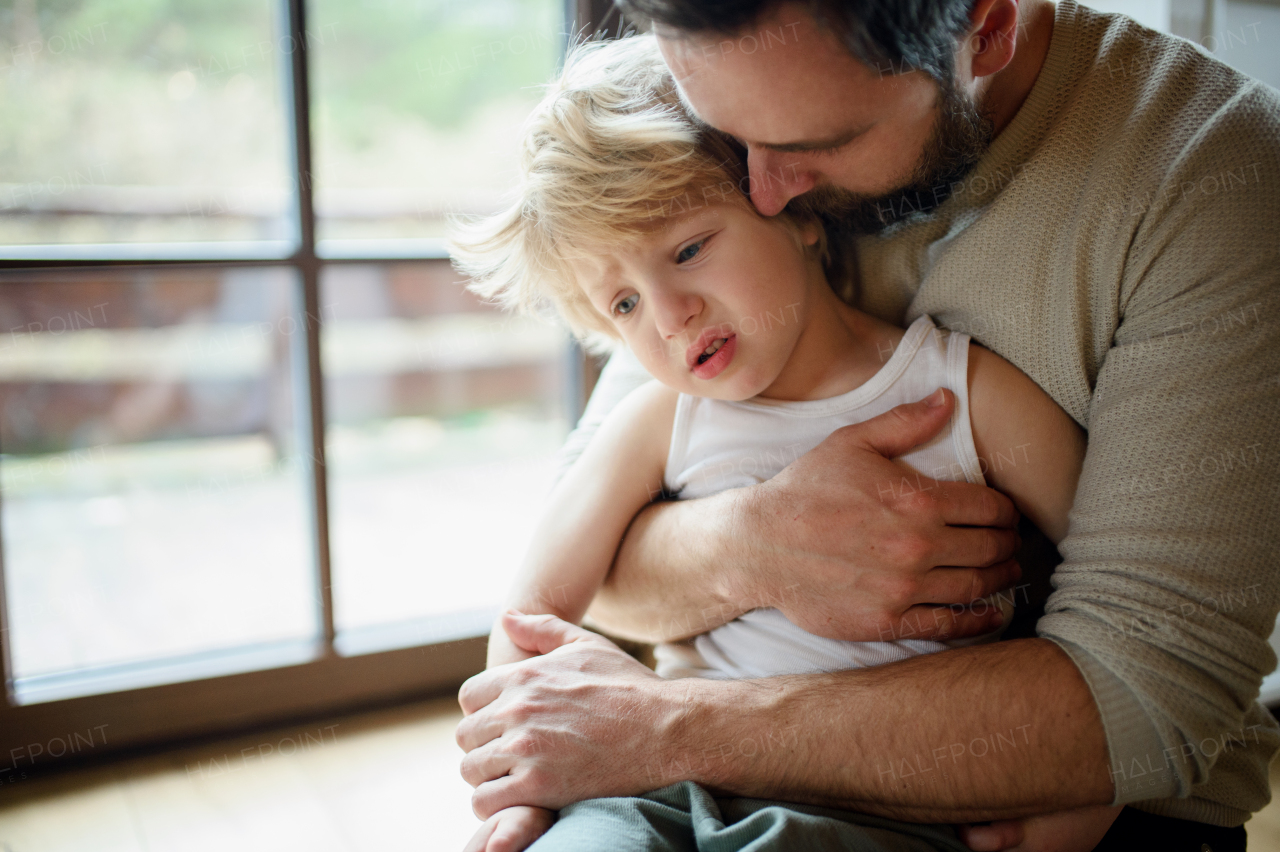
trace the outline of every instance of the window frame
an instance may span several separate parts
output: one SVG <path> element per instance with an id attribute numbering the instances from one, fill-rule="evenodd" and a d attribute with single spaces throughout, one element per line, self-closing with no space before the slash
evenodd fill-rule
<path id="1" fill-rule="evenodd" d="M 305 320 L 298 355 L 305 358 L 306 386 L 298 389 L 310 444 L 307 481 L 313 521 L 311 528 L 320 633 L 316 639 L 253 648 L 253 662 L 223 660 L 230 673 L 138 686 L 155 679 L 158 666 L 191 665 L 187 657 L 143 662 L 97 673 L 101 691 L 22 704 L 15 683 L 5 591 L 4 541 L 0 533 L 0 662 L 4 683 L 4 700 L 0 702 L 0 773 L 92 760 L 126 749 L 157 746 L 450 692 L 484 667 L 487 628 L 464 621 L 444 633 L 412 645 L 390 640 L 379 650 L 378 628 L 343 632 L 342 639 L 359 633 L 357 644 L 375 650 L 343 656 L 334 644 L 342 644 L 335 628 L 330 564 L 329 507 L 324 443 L 326 426 L 320 352 L 321 321 L 319 279 L 323 267 L 350 263 L 447 262 L 445 254 L 424 243 L 416 253 L 323 256 L 317 252 L 315 211 L 311 184 L 310 77 L 305 0 L 277 0 L 278 19 L 300 48 L 290 53 L 282 71 L 290 129 L 296 250 L 285 256 L 258 256 L 253 252 L 223 255 L 213 243 L 187 255 L 162 246 L 151 247 L 153 257 L 142 256 L 148 247 L 129 246 L 113 252 L 102 246 L 60 257 L 23 257 L 20 251 L 0 260 L 0 288 L 14 271 L 29 277 L 75 270 L 226 269 L 241 267 L 281 267 L 295 270 L 295 303 Z M 609 36 L 608 30 L 623 31 L 622 18 L 610 0 L 565 0 L 566 31 Z M 577 421 L 600 365 L 575 347 L 569 358 L 571 422 Z M 55 739 L 97 731 L 92 747 L 56 754 L 48 747 Z"/>

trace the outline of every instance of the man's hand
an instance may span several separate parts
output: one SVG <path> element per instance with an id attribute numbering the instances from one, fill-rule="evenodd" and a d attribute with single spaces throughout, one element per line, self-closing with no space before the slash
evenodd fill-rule
<path id="1" fill-rule="evenodd" d="M 482 820 L 512 806 L 523 805 L 556 809 L 588 797 L 637 794 L 662 785 L 645 775 L 645 766 L 658 767 L 653 731 L 665 727 L 663 713 L 678 715 L 680 708 L 665 695 L 672 687 L 606 639 L 549 615 L 528 616 L 508 611 L 501 624 L 515 644 L 541 657 L 488 670 L 464 682 L 458 698 L 466 717 L 457 727 L 456 740 L 466 753 L 460 769 L 465 780 L 476 788 L 472 798 L 473 810 Z"/>
<path id="2" fill-rule="evenodd" d="M 830 638 L 859 641 L 964 637 L 989 632 L 1001 624 L 997 608 L 984 604 L 971 610 L 965 605 L 1015 584 L 1021 572 L 1013 557 L 1019 546 L 1016 509 L 1007 497 L 987 487 L 961 482 L 937 482 L 890 460 L 933 438 L 951 418 L 955 396 L 942 389 L 923 401 L 899 406 L 872 420 L 842 428 L 770 480 L 753 487 L 727 491 L 706 499 L 653 506 L 638 517 L 625 539 L 613 571 L 592 609 L 593 618 L 621 635 L 644 639 L 671 639 L 708 631 L 755 607 L 776 607 L 803 630 Z M 660 589 L 674 586 L 684 589 L 686 614 L 676 615 L 682 605 Z M 698 569 L 675 568 L 683 556 Z M 697 573 L 711 576 L 698 587 Z M 673 540 L 685 549 L 670 553 Z M 720 605 L 708 610 L 708 595 Z"/>
<path id="3" fill-rule="evenodd" d="M 889 665 L 841 672 L 736 681 L 704 679 L 662 680 L 607 640 L 553 617 L 505 613 L 501 623 L 516 644 L 541 656 L 487 671 L 465 682 L 458 698 L 466 717 L 457 728 L 457 741 L 466 753 L 461 774 L 475 789 L 472 808 L 484 820 L 502 809 L 522 805 L 556 810 L 587 798 L 636 795 L 684 780 L 738 796 L 769 798 L 847 809 L 916 822 L 972 822 L 1042 814 L 1052 808 L 1079 808 L 1115 799 L 1102 724 L 1085 680 L 1064 650 L 1046 639 L 1021 639 L 920 656 Z M 973 744 L 995 731 L 1019 732 L 1018 746 L 965 759 L 946 744 Z M 945 768 L 924 785 L 886 779 L 886 769 L 928 759 Z M 902 707 L 915 708 L 911 726 L 902 725 Z"/>

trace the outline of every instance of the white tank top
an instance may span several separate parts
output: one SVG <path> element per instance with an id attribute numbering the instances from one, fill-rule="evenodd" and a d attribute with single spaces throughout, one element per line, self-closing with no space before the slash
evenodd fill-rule
<path id="1" fill-rule="evenodd" d="M 928 316 L 919 317 L 908 329 L 886 364 L 865 384 L 841 396 L 811 401 L 775 401 L 756 398 L 735 402 L 685 395 L 679 396 L 664 481 L 666 489 L 685 500 L 766 481 L 842 426 L 863 422 L 906 402 L 916 402 L 943 386 L 954 392 L 957 402 L 951 423 L 930 441 L 898 459 L 920 475 L 935 479 L 985 484 L 970 427 L 967 376 L 968 335 L 940 331 Z M 823 672 L 878 665 L 945 649 L 961 643 L 903 639 L 894 641 L 852 642 L 823 638 L 800 629 L 775 608 L 757 609 L 709 632 L 681 642 L 660 644 L 655 650 L 658 674 L 665 677 L 749 678 L 788 674 Z M 907 473 L 894 489 L 917 489 L 921 482 Z"/>

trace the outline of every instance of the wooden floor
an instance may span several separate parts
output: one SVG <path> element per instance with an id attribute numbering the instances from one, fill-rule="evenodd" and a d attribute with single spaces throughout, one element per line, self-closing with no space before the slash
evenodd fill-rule
<path id="1" fill-rule="evenodd" d="M 0 785 L 0 852 L 345 852 L 458 852 L 478 824 L 469 809 L 469 788 L 457 774 L 460 752 L 452 737 L 460 713 L 451 697 L 429 702 L 277 730 Z M 1250 852 L 1280 852 L 1280 804 L 1275 802 L 1248 822 Z M 1280 766 L 1272 768 L 1272 790 L 1280 793 Z"/>
<path id="2" fill-rule="evenodd" d="M 479 823 L 469 809 L 470 788 L 457 774 L 461 753 L 452 735 L 460 714 L 455 700 L 448 698 L 393 709 L 298 726 L 26 780 L 0 786 L 0 852 L 328 852 L 460 851 Z"/>

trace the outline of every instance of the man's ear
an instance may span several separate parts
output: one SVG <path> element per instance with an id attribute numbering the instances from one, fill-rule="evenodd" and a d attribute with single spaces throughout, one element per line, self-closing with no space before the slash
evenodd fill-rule
<path id="1" fill-rule="evenodd" d="M 992 75 L 1006 67 L 1013 58 L 1019 33 L 1019 7 L 1016 0 L 977 0 L 970 16 L 971 28 L 958 53 L 962 68 L 966 64 L 973 78 L 977 78 Z"/>

